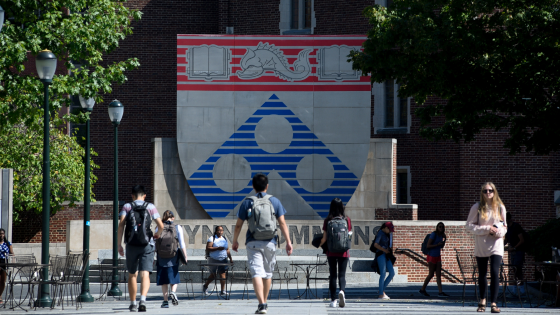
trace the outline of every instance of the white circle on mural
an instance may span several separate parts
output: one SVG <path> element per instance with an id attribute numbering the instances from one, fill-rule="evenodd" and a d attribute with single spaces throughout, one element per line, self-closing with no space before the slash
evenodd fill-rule
<path id="1" fill-rule="evenodd" d="M 274 115 L 270 115 L 262 118 L 257 125 L 255 131 L 255 135 L 256 141 L 260 148 L 270 153 L 279 153 L 289 147 L 293 137 L 293 131 L 291 125 L 283 116 Z"/>
<path id="2" fill-rule="evenodd" d="M 219 188 L 227 192 L 236 192 L 246 188 L 251 178 L 251 167 L 248 161 L 243 156 L 236 154 L 229 154 L 221 157 L 215 164 L 213 170 L 213 177 L 216 184 Z"/>
<path id="3" fill-rule="evenodd" d="M 323 155 L 313 154 L 303 158 L 298 164 L 296 171 L 296 176 L 300 185 L 309 192 L 321 192 L 328 188 L 331 185 L 334 178 L 334 167 L 328 158 Z"/>

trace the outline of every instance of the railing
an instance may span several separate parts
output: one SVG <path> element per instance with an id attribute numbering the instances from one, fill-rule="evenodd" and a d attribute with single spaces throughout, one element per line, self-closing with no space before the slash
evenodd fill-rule
<path id="1" fill-rule="evenodd" d="M 413 258 L 418 259 L 422 261 L 426 261 L 426 257 L 423 255 L 418 254 L 418 253 L 410 249 L 404 248 L 397 248 L 394 253 L 397 253 L 406 254 L 413 257 Z M 441 271 L 447 276 L 454 279 L 460 283 L 464 282 L 450 272 L 443 268 L 441 268 Z"/>

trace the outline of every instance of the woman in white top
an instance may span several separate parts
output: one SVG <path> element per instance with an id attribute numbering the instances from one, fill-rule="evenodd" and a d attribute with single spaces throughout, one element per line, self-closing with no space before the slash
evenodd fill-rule
<path id="1" fill-rule="evenodd" d="M 175 293 L 178 285 L 180 282 L 179 267 L 180 261 L 179 263 L 178 251 L 181 250 L 185 258 L 187 257 L 183 234 L 183 228 L 179 225 L 175 225 L 176 235 L 179 242 L 179 248 L 176 255 L 171 258 L 158 257 L 157 262 L 157 275 L 156 282 L 158 286 L 161 286 L 164 300 L 161 306 L 163 308 L 169 308 L 168 299 L 170 297 L 173 305 L 178 305 L 178 300 Z M 173 224 L 174 219 L 174 215 L 172 211 L 166 210 L 163 215 L 162 222 L 163 220 L 164 225 Z M 168 291 L 168 284 L 171 288 L 171 292 Z"/>
<path id="2" fill-rule="evenodd" d="M 228 257 L 231 264 L 233 262 L 229 248 L 227 239 L 223 235 L 224 231 L 222 226 L 216 226 L 215 229 L 214 234 L 208 239 L 206 249 L 208 253 L 208 263 L 226 264 Z M 209 294 L 208 287 L 215 277 L 215 276 L 219 276 L 221 287 L 221 295 L 226 295 L 225 288 L 226 271 L 229 267 L 225 266 L 214 266 L 210 267 L 210 275 L 203 287 L 203 294 Z"/>
<path id="3" fill-rule="evenodd" d="M 503 238 L 507 231 L 507 226 L 505 222 L 506 214 L 506 209 L 498 194 L 498 191 L 493 183 L 488 182 L 481 186 L 480 201 L 472 206 L 466 224 L 466 229 L 475 235 L 475 254 L 477 262 L 479 274 L 479 278 L 480 300 L 478 306 L 477 312 L 485 312 L 486 306 L 487 276 L 487 269 L 489 259 L 490 263 L 491 284 L 490 288 L 491 310 L 492 313 L 501 313 L 496 304 L 499 288 L 499 268 L 502 261 L 504 250 L 504 243 Z"/>

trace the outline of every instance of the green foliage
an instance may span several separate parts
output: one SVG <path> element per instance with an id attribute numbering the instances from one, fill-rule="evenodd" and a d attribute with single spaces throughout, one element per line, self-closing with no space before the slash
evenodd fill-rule
<path id="1" fill-rule="evenodd" d="M 20 223 L 19 213 L 33 209 L 38 215 L 42 211 L 42 191 L 43 133 L 40 128 L 29 128 L 22 125 L 7 127 L 0 135 L 0 168 L 14 168 L 14 193 L 13 197 L 14 205 L 14 223 Z M 50 202 L 52 215 L 61 208 L 64 201 L 69 201 L 73 206 L 75 201 L 83 200 L 85 170 L 84 169 L 84 158 L 85 150 L 77 143 L 76 138 L 67 135 L 57 128 L 51 128 L 50 135 L 51 183 L 51 195 Z M 96 182 L 97 178 L 92 172 L 91 177 L 91 184 Z M 99 167 L 92 161 L 90 166 L 92 171 Z M 91 150 L 90 155 L 97 156 L 95 152 Z"/>
<path id="2" fill-rule="evenodd" d="M 350 56 L 355 68 L 371 75 L 374 83 L 395 78 L 400 85 L 399 95 L 413 97 L 420 106 L 414 113 L 422 119 L 421 135 L 434 140 L 447 139 L 472 141 L 481 130 L 489 128 L 494 130 L 507 129 L 510 134 L 504 144 L 512 154 L 527 150 L 541 155 L 560 149 L 560 108 L 558 96 L 560 85 L 560 6 L 557 0 L 467 0 L 395 0 L 389 9 L 375 5 L 363 11 L 372 27 L 368 32 L 363 52 L 353 52 Z M 448 100 L 447 105 L 425 102 L 429 96 L 438 96 Z M 439 116 L 444 119 L 432 119 Z"/>
<path id="3" fill-rule="evenodd" d="M 528 253 L 534 256 L 536 261 L 547 261 L 551 260 L 552 251 L 551 248 L 552 246 L 560 248 L 560 218 L 552 219 L 548 221 L 544 224 L 528 232 L 530 236 L 531 243 L 531 247 L 529 248 Z"/>
<path id="4" fill-rule="evenodd" d="M 35 57 L 40 50 L 49 49 L 57 56 L 59 68 L 50 87 L 50 97 L 49 108 L 52 119 L 51 126 L 58 126 L 69 121 L 83 122 L 89 114 L 79 112 L 60 117 L 58 113 L 62 106 L 70 106 L 70 95 L 81 95 L 87 98 L 94 97 L 98 104 L 103 101 L 101 94 L 112 93 L 112 84 L 122 84 L 127 80 L 125 72 L 139 67 L 138 58 L 132 58 L 110 63 L 103 60 L 103 56 L 112 52 L 126 36 L 132 34 L 131 21 L 140 19 L 141 12 L 124 7 L 124 0 L 0 0 L 0 4 L 5 11 L 6 20 L 0 34 L 0 167 L 15 169 L 14 188 L 14 221 L 19 222 L 18 214 L 24 211 L 42 212 L 42 158 L 43 136 L 42 127 L 43 115 L 44 87 L 35 74 Z M 72 203 L 83 198 L 84 168 L 84 149 L 79 146 L 75 138 L 65 135 L 59 129 L 51 128 L 51 193 L 50 200 L 52 214 L 60 209 L 63 202 L 68 201 Z M 91 175 L 91 184 L 95 183 L 96 177 Z M 97 168 L 92 161 L 91 168 Z"/>
<path id="5" fill-rule="evenodd" d="M 137 57 L 109 64 L 103 64 L 103 55 L 109 53 L 118 47 L 119 42 L 132 32 L 131 21 L 141 17 L 141 12 L 126 8 L 121 0 L 51 0 L 47 1 L 27 0 L 0 0 L 0 4 L 5 10 L 6 22 L 0 33 L 0 82 L 0 117 L 0 132 L 6 125 L 19 124 L 22 120 L 26 126 L 31 126 L 42 114 L 43 94 L 43 86 L 35 74 L 34 57 L 42 49 L 49 49 L 57 56 L 59 65 L 63 64 L 73 73 L 59 71 L 52 81 L 50 106 L 53 116 L 63 105 L 70 106 L 68 95 L 82 95 L 86 98 L 95 97 L 97 103 L 103 102 L 101 94 L 112 92 L 111 83 L 122 83 L 126 81 L 125 71 L 137 68 L 139 64 Z M 84 119 L 86 114 L 67 115 L 66 119 Z M 27 65 L 31 64 L 34 69 L 25 69 L 29 56 L 32 60 Z M 81 68 L 74 65 L 80 64 Z"/>

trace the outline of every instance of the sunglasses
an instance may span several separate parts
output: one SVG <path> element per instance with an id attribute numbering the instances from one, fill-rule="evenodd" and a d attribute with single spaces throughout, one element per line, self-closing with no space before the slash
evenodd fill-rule
<path id="1" fill-rule="evenodd" d="M 487 194 L 491 193 L 494 193 L 494 190 L 490 189 L 486 189 L 482 190 L 483 193 Z"/>

